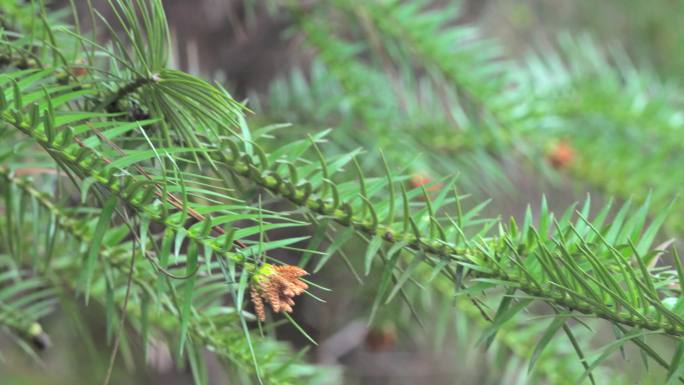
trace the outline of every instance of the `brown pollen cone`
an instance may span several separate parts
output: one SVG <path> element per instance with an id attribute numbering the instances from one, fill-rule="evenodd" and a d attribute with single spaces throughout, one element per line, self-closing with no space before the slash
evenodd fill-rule
<path id="1" fill-rule="evenodd" d="M 295 304 L 294 298 L 304 292 L 309 286 L 299 279 L 303 276 L 308 275 L 306 271 L 296 266 L 291 265 L 279 266 L 265 264 L 259 268 L 253 277 L 250 286 L 250 296 L 255 308 L 255 312 L 261 322 L 265 320 L 264 301 L 270 305 L 272 310 L 277 313 L 282 312 L 286 312 L 291 313 Z"/>

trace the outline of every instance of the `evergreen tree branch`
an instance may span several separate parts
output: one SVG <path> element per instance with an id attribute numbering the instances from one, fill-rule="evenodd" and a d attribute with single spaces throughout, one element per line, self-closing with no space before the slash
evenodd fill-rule
<path id="1" fill-rule="evenodd" d="M 230 326 L 217 317 L 199 312 L 194 313 L 189 329 L 191 338 L 203 346 L 210 347 L 221 357 L 238 366 L 241 370 L 255 373 L 251 355 L 243 339 L 243 334 L 239 327 Z M 262 379 L 268 384 L 294 384 L 310 376 L 331 376 L 335 374 L 324 368 L 314 368 L 307 364 L 292 359 L 292 352 L 281 343 L 268 342 L 255 335 L 251 337 L 257 340 L 255 345 L 262 353 L 258 355 L 264 359 L 259 368 Z M 54 204 L 50 196 L 35 189 L 31 183 L 24 178 L 13 176 L 9 170 L 0 167 L 0 177 L 32 198 L 42 207 L 55 217 L 57 226 L 80 243 L 85 245 L 92 244 L 92 235 L 90 227 Z M 158 277 L 146 269 L 140 257 L 132 268 L 129 262 L 134 258 L 145 254 L 146 250 L 138 250 L 134 256 L 126 245 L 119 245 L 114 248 L 102 245 L 99 254 L 104 262 L 125 277 L 130 275 L 133 283 L 138 290 L 148 292 L 158 284 Z M 180 322 L 180 305 L 177 300 L 160 300 L 160 303 L 166 308 L 166 312 L 148 315 L 150 323 L 161 332 L 178 333 Z M 74 275 L 69 273 L 80 270 L 79 262 L 72 258 L 67 264 L 56 264 L 46 272 L 47 276 L 57 284 L 78 290 L 77 280 L 67 278 Z M 134 320 L 140 320 L 142 315 L 140 306 L 124 306 L 125 299 L 117 297 L 117 305 Z M 102 305 L 106 303 L 106 293 L 96 291 L 92 294 Z M 42 331 L 37 324 L 30 325 L 31 336 L 39 335 Z M 170 278 L 164 277 L 168 285 Z"/>
<path id="2" fill-rule="evenodd" d="M 495 239 L 481 245 L 465 249 L 458 248 L 442 239 L 436 239 L 406 232 L 398 232 L 390 227 L 378 225 L 377 219 L 369 221 L 353 215 L 350 204 L 342 201 L 340 209 L 319 199 L 310 197 L 311 191 L 306 187 L 296 186 L 279 177 L 260 171 L 259 166 L 240 153 L 232 153 L 230 157 L 219 151 L 230 170 L 249 179 L 270 191 L 318 214 L 332 217 L 338 223 L 351 227 L 372 237 L 379 236 L 389 243 L 405 243 L 405 247 L 414 251 L 425 252 L 475 270 L 470 273 L 476 278 L 496 280 L 513 286 L 528 294 L 563 308 L 603 318 L 622 325 L 663 332 L 673 336 L 684 336 L 684 320 L 676 316 L 654 318 L 639 311 L 621 297 L 613 297 L 619 303 L 605 304 L 602 299 L 583 294 L 585 290 L 591 293 L 590 288 L 571 288 L 561 281 L 542 286 L 516 260 L 528 256 L 509 255 L 503 260 L 499 253 L 508 253 L 516 249 L 506 244 L 507 238 Z M 179 229 L 179 224 L 164 217 L 160 210 L 154 210 L 140 200 L 139 196 L 125 194 L 115 172 L 110 171 L 108 176 L 94 165 L 105 163 L 94 154 L 89 154 L 84 158 L 55 142 L 50 143 L 45 135 L 23 123 L 15 124 L 11 115 L 3 113 L 4 121 L 32 137 L 50 152 L 69 162 L 76 170 L 92 177 L 151 218 L 172 228 Z M 226 252 L 217 240 L 208 240 L 189 230 L 188 237 L 210 247 L 221 254 Z M 561 264 L 578 277 L 585 275 L 584 279 L 592 279 L 591 275 L 573 267 L 574 262 L 560 258 L 548 263 Z M 238 262 L 242 262 L 242 256 L 228 253 Z M 618 311 L 615 305 L 627 307 L 627 311 Z M 636 277 L 633 284 L 644 285 Z M 554 270 L 551 266 L 549 273 L 554 274 Z M 660 301 L 657 297 L 649 301 Z M 503 267 L 511 262 L 509 268 Z M 606 287 L 599 287 L 608 291 Z"/>

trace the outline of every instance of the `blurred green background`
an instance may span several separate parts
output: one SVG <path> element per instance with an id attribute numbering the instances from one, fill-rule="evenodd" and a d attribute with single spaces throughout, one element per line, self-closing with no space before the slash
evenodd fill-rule
<path id="1" fill-rule="evenodd" d="M 455 312 L 451 298 L 416 296 L 416 306 L 422 314 L 424 326 L 412 320 L 408 309 L 399 302 L 382 307 L 373 325 L 367 328 L 365 320 L 373 302 L 374 284 L 357 285 L 352 275 L 338 264 L 336 269 L 324 269 L 315 279 L 333 289 L 325 305 L 304 302 L 298 309 L 298 322 L 322 344 L 309 354 L 312 361 L 338 365 L 344 370 L 344 384 L 479 384 L 517 383 L 568 384 L 581 369 L 567 342 L 561 342 L 551 351 L 559 355 L 539 363 L 535 374 L 526 374 L 526 361 L 542 328 L 533 322 L 522 322 L 500 337 L 488 352 L 476 343 L 484 322 L 468 302 L 462 300 Z M 256 125 L 277 122 L 292 122 L 312 132 L 327 126 L 336 128 L 335 136 L 345 148 L 343 138 L 358 135 L 348 120 L 363 121 L 364 116 L 349 118 L 349 100 L 326 99 L 326 93 L 301 114 L 279 96 L 288 93 L 278 89 L 296 86 L 296 73 L 302 73 L 301 86 L 309 90 L 315 88 L 316 53 L 307 44 L 300 27 L 290 14 L 267 2 L 223 0 L 164 0 L 173 35 L 174 59 L 179 68 L 222 82 L 237 98 L 246 98 L 257 113 L 251 118 Z M 452 24 L 476 26 L 482 36 L 497 41 L 507 59 L 524 62 L 532 52 L 543 53 L 558 47 L 558 36 L 589 37 L 602 49 L 622 51 L 636 67 L 658 82 L 679 89 L 684 68 L 684 22 L 684 2 L 672 0 L 637 1 L 472 0 L 462 2 Z M 479 199 L 494 198 L 484 212 L 493 215 L 523 217 L 526 205 L 539 203 L 544 193 L 552 208 L 564 208 L 592 193 L 593 203 L 603 201 L 607 195 L 617 194 L 619 199 L 627 199 L 632 191 L 643 199 L 643 191 L 660 186 L 634 181 L 644 189 L 624 188 L 625 180 L 602 183 L 600 160 L 584 159 L 582 145 L 593 142 L 603 129 L 592 114 L 586 114 L 586 130 L 568 138 L 567 133 L 542 137 L 535 152 L 498 144 L 495 149 L 525 154 L 508 158 L 497 153 L 490 168 L 477 160 L 462 176 L 483 182 L 472 191 Z M 52 314 L 43 324 L 52 338 L 52 347 L 32 358 L 8 337 L 0 334 L 0 384 L 97 384 L 107 363 L 109 349 L 101 349 L 106 343 L 101 309 L 76 301 Z M 122 346 L 122 357 L 111 384 L 190 384 L 193 380 L 187 368 L 178 368 L 164 344 L 153 347 L 146 363 L 133 339 L 130 346 Z M 644 377 L 640 384 L 658 384 L 662 373 L 646 374 L 629 360 L 640 360 L 639 355 L 628 353 L 628 361 L 617 359 L 601 370 L 604 378 L 613 383 Z M 451 171 L 453 164 L 421 156 L 409 171 L 417 175 L 436 179 L 459 170 Z M 567 139 L 576 168 L 571 172 L 552 170 L 554 151 Z M 568 102 L 569 115 L 575 108 L 585 111 L 605 101 L 601 89 L 595 90 L 594 98 Z M 212 384 L 232 384 L 230 376 L 212 364 L 211 352 L 206 352 Z M 602 325 L 599 333 L 583 335 L 598 346 L 612 337 L 610 328 Z M 299 348 L 307 344 L 303 337 L 291 329 L 281 334 Z M 395 139 L 389 135 L 368 145 L 387 148 Z M 435 1 L 426 6 L 437 11 L 455 5 L 451 2 Z M 676 236 L 680 228 L 675 217 L 667 235 Z M 662 200 L 672 199 L 672 190 L 663 189 Z M 69 4 L 56 0 L 51 6 L 56 10 Z M 351 248 L 344 251 L 351 256 L 365 251 Z M 312 109 L 320 111 L 320 119 L 310 119 Z M 89 314 L 84 323 L 72 314 Z M 430 152 L 434 142 L 421 149 Z M 677 98 L 671 105 L 681 107 Z"/>

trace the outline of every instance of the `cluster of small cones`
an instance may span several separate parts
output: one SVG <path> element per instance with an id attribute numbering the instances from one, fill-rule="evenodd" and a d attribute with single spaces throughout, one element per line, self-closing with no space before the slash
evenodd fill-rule
<path id="1" fill-rule="evenodd" d="M 250 291 L 251 301 L 253 302 L 256 314 L 261 321 L 265 321 L 265 310 L 264 301 L 269 304 L 275 313 L 286 312 L 291 313 L 295 303 L 294 298 L 304 292 L 309 286 L 299 278 L 308 274 L 305 270 L 293 265 L 277 266 L 269 264 L 264 264 L 257 271 L 252 278 L 250 286 Z"/>

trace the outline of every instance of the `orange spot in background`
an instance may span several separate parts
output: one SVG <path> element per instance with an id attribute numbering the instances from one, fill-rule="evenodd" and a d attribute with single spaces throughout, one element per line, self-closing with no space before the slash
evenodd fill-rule
<path id="1" fill-rule="evenodd" d="M 76 77 L 81 77 L 87 75 L 89 71 L 88 70 L 85 65 L 85 60 L 81 59 L 77 59 L 74 64 L 70 69 L 71 74 Z"/>
<path id="2" fill-rule="evenodd" d="M 429 176 L 424 173 L 414 173 L 411 177 L 410 181 L 412 188 L 418 188 L 422 186 L 426 186 L 426 191 L 430 192 L 439 190 L 443 187 L 443 183 L 430 184 L 433 182 Z M 429 187 L 425 185 L 432 184 Z"/>
<path id="3" fill-rule="evenodd" d="M 371 328 L 366 335 L 365 342 L 366 345 L 369 350 L 375 352 L 386 351 L 392 349 L 395 345 L 397 341 L 397 336 L 395 328 L 392 326 L 383 326 L 385 327 Z"/>
<path id="4" fill-rule="evenodd" d="M 556 169 L 560 169 L 567 168 L 572 162 L 575 157 L 575 151 L 571 145 L 566 141 L 559 141 L 547 156 L 548 162 Z"/>
<path id="5" fill-rule="evenodd" d="M 88 70 L 83 67 L 72 67 L 71 70 L 72 75 L 76 77 L 80 77 L 84 76 L 88 74 Z"/>

